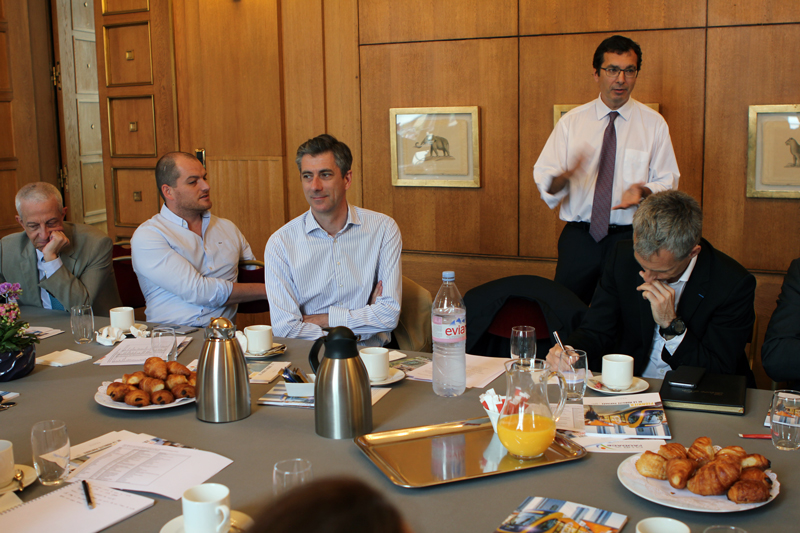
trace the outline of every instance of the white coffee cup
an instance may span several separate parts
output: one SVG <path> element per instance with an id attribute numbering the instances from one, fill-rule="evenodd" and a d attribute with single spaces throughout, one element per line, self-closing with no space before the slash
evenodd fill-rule
<path id="1" fill-rule="evenodd" d="M 388 349 L 379 347 L 370 347 L 360 349 L 360 356 L 366 367 L 371 382 L 379 382 L 387 379 L 389 372 L 389 356 Z"/>
<path id="2" fill-rule="evenodd" d="M 0 440 L 0 486 L 4 486 L 11 482 L 15 474 L 15 467 L 13 451 L 13 445 L 10 441 L 4 440 Z"/>
<path id="3" fill-rule="evenodd" d="M 272 327 L 267 325 L 256 325 L 252 326 L 244 327 L 244 333 L 247 338 L 247 353 L 259 355 L 264 353 L 271 349 L 273 344 L 273 334 Z"/>
<path id="4" fill-rule="evenodd" d="M 671 518 L 663 517 L 651 517 L 639 521 L 636 526 L 636 533 L 690 533 L 690 529 L 685 523 Z"/>
<path id="5" fill-rule="evenodd" d="M 230 529 L 231 520 L 230 515 L 230 491 L 224 484 L 208 483 L 195 486 L 184 492 L 182 499 L 183 521 L 183 532 L 188 533 L 227 533 Z"/>
<path id="6" fill-rule="evenodd" d="M 123 332 L 128 333 L 134 324 L 134 309 L 131 307 L 116 307 L 109 310 L 110 324 L 112 327 L 121 328 Z"/>
<path id="7" fill-rule="evenodd" d="M 602 383 L 609 389 L 615 391 L 621 391 L 630 388 L 633 380 L 633 357 L 621 354 L 609 354 L 602 357 Z"/>

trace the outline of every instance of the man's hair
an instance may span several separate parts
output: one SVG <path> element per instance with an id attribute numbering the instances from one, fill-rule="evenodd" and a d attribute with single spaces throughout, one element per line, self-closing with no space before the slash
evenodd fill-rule
<path id="1" fill-rule="evenodd" d="M 675 190 L 668 190 L 651 195 L 643 201 L 634 215 L 632 224 L 635 240 L 634 249 L 642 257 L 646 259 L 663 249 L 672 253 L 677 261 L 685 259 L 700 241 L 702 234 L 702 211 L 698 202 L 687 193 Z"/>
<path id="2" fill-rule="evenodd" d="M 63 212 L 63 199 L 59 190 L 51 184 L 46 182 L 33 182 L 22 187 L 15 196 L 15 205 L 18 215 L 22 218 L 21 207 L 22 201 L 29 202 L 44 202 L 54 198 L 57 202 L 60 212 Z"/>
<path id="3" fill-rule="evenodd" d="M 192 159 L 197 159 L 194 155 L 184 152 L 175 151 L 177 152 L 170 152 L 162 156 L 157 163 L 155 171 L 156 181 L 159 193 L 164 201 L 166 201 L 161 187 L 166 184 L 171 187 L 175 187 L 178 179 L 180 175 L 180 171 L 177 166 L 178 158 L 185 157 Z"/>
<path id="4" fill-rule="evenodd" d="M 299 147 L 296 154 L 296 162 L 298 169 L 302 171 L 301 164 L 302 158 L 306 155 L 316 156 L 324 153 L 333 152 L 335 162 L 343 177 L 351 168 L 352 162 L 352 155 L 348 146 L 334 137 L 328 134 L 323 134 L 308 140 Z"/>
<path id="5" fill-rule="evenodd" d="M 629 51 L 633 51 L 637 57 L 637 70 L 641 70 L 642 56 L 642 52 L 640 46 L 634 41 L 629 38 L 619 35 L 615 35 L 606 39 L 599 45 L 594 54 L 593 61 L 593 66 L 597 74 L 601 74 L 599 71 L 603 63 L 605 53 L 623 54 Z"/>

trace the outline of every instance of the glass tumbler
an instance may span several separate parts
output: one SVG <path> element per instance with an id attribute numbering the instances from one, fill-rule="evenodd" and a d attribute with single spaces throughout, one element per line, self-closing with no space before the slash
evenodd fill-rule
<path id="1" fill-rule="evenodd" d="M 535 327 L 522 325 L 512 327 L 512 331 L 510 341 L 510 354 L 512 359 L 516 358 L 523 359 L 535 359 L 536 355 L 536 340 Z"/>
<path id="2" fill-rule="evenodd" d="M 275 496 L 279 496 L 289 491 L 294 488 L 309 482 L 313 479 L 312 466 L 310 461 L 300 458 L 278 461 L 273 468 L 273 491 Z"/>
<path id="3" fill-rule="evenodd" d="M 71 328 L 74 340 L 78 344 L 88 344 L 93 340 L 94 334 L 94 325 L 92 307 L 89 305 L 80 305 L 71 307 L 70 311 L 71 315 Z"/>
<path id="4" fill-rule="evenodd" d="M 155 327 L 151 334 L 151 349 L 155 357 L 166 358 L 167 361 L 177 361 L 177 352 L 176 335 L 173 327 Z"/>
<path id="5" fill-rule="evenodd" d="M 70 442 L 65 422 L 58 420 L 47 420 L 36 423 L 31 430 L 31 440 L 33 461 L 40 482 L 44 485 L 57 485 L 63 483 L 69 471 L 70 455 Z"/>
<path id="6" fill-rule="evenodd" d="M 790 451 L 800 449 L 800 392 L 792 390 L 778 390 L 774 392 L 770 414 L 770 422 L 773 446 L 779 450 Z"/>

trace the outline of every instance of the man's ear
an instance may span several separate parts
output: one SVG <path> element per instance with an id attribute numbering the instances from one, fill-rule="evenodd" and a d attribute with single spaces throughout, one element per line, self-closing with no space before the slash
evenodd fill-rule
<path id="1" fill-rule="evenodd" d="M 345 190 L 349 190 L 350 187 L 352 183 L 352 170 L 348 170 L 348 171 L 343 177 L 343 178 L 345 182 Z"/>
<path id="2" fill-rule="evenodd" d="M 24 225 L 24 223 L 22 219 L 19 215 L 15 215 L 15 218 L 16 220 L 23 229 L 25 228 Z"/>
<path id="3" fill-rule="evenodd" d="M 171 193 L 171 187 L 167 184 L 162 184 L 161 189 L 162 194 L 166 202 L 167 199 L 171 200 L 175 200 Z"/>
<path id="4" fill-rule="evenodd" d="M 701 247 L 698 243 L 698 245 L 695 245 L 691 251 L 690 250 L 689 258 L 692 258 L 696 256 L 700 253 L 701 249 Z"/>

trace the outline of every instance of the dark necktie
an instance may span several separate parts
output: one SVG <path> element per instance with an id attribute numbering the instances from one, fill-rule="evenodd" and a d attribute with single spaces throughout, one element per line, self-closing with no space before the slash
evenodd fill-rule
<path id="1" fill-rule="evenodd" d="M 614 124 L 615 119 L 619 116 L 618 112 L 613 111 L 608 114 L 609 122 L 604 133 L 598 172 L 593 201 L 590 226 L 590 234 L 596 242 L 600 242 L 608 233 L 615 166 L 616 150 L 616 134 Z"/>
<path id="2" fill-rule="evenodd" d="M 57 310 L 64 311 L 65 309 L 62 303 L 53 295 L 48 290 L 48 293 L 50 297 L 51 309 L 53 310 Z"/>

